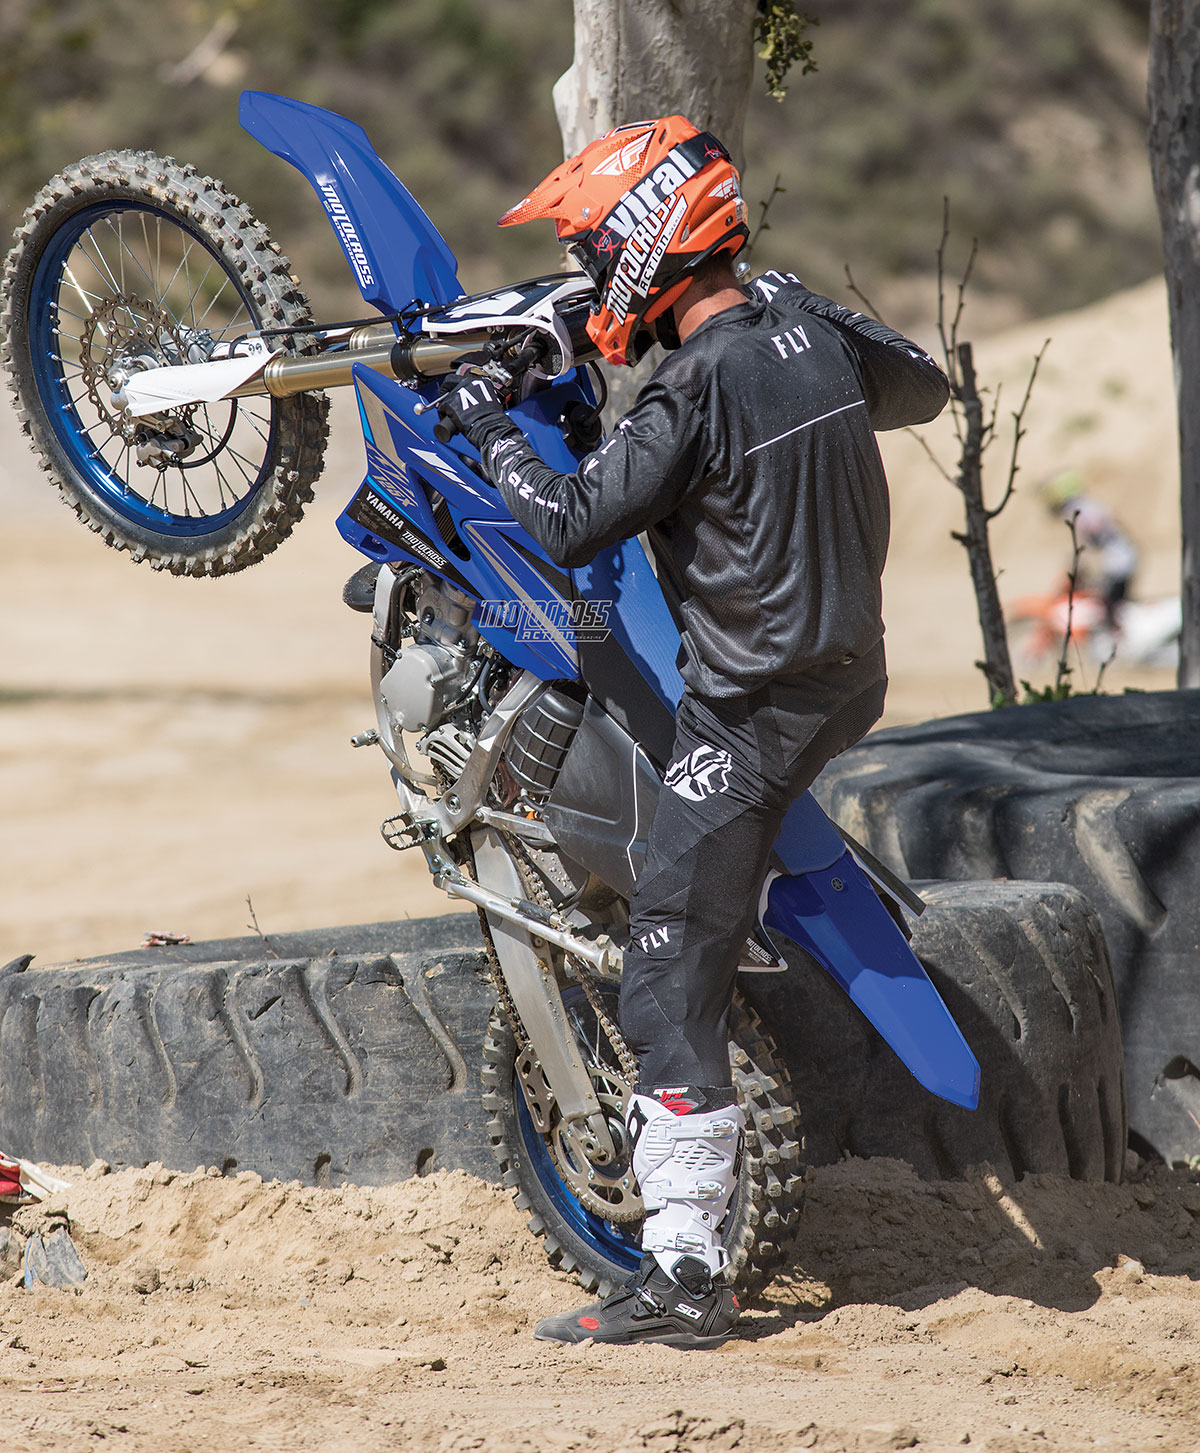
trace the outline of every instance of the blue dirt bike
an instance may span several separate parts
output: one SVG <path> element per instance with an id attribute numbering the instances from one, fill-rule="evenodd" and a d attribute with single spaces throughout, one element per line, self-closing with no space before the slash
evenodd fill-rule
<path id="1" fill-rule="evenodd" d="M 446 374 L 465 366 L 494 380 L 514 401 L 511 412 L 542 457 L 563 471 L 599 442 L 601 381 L 584 328 L 594 291 L 584 275 L 559 274 L 464 298 L 447 244 L 353 122 L 297 101 L 250 91 L 241 98 L 241 124 L 315 187 L 372 315 L 369 319 L 318 326 L 286 260 L 248 209 L 215 180 L 147 152 L 105 152 L 74 165 L 44 188 L 20 227 L 3 282 L 3 354 L 24 426 L 52 478 L 85 523 L 137 560 L 180 575 L 223 575 L 259 561 L 292 530 L 322 469 L 328 387 L 351 384 L 357 395 L 368 469 L 337 525 L 369 562 L 347 585 L 347 603 L 372 613 L 372 679 L 378 725 L 355 739 L 387 757 L 400 806 L 382 830 L 392 848 L 420 850 L 438 887 L 478 907 L 497 1004 L 482 1051 L 495 1154 L 554 1260 L 592 1287 L 612 1285 L 637 1265 L 641 1206 L 622 1119 L 636 1067 L 616 1022 L 617 985 L 628 907 L 673 735 L 678 633 L 640 543 L 628 540 L 573 571 L 558 569 L 508 512 L 464 439 L 441 437 L 432 403 Z M 923 1086 L 959 1107 L 976 1105 L 979 1065 L 908 942 L 903 910 L 920 911 L 920 899 L 840 834 L 808 793 L 789 811 L 761 899 L 759 929 L 744 947 L 746 971 L 785 970 L 785 952 L 832 975 Z M 790 1081 L 761 1022 L 741 1003 L 732 1018 L 731 1059 L 748 1120 L 747 1156 L 724 1232 L 737 1282 L 760 1285 L 785 1257 L 799 1211 L 802 1143 Z"/>

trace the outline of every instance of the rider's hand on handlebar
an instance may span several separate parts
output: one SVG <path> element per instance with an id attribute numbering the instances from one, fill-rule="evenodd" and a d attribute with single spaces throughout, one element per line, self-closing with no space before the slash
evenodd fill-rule
<path id="1" fill-rule="evenodd" d="M 451 378 L 436 405 L 441 417 L 434 430 L 435 437 L 445 443 L 456 433 L 462 433 L 477 449 L 485 441 L 491 424 L 507 419 L 500 398 L 491 382 L 483 376 Z"/>

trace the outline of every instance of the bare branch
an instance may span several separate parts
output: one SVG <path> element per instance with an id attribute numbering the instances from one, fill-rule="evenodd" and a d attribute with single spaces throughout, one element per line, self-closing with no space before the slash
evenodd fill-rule
<path id="1" fill-rule="evenodd" d="M 970 253 L 959 283 L 955 314 L 951 327 L 951 342 L 957 351 L 958 330 L 965 304 L 965 293 L 971 277 L 978 250 L 978 238 L 974 237 L 972 241 Z"/>
<path id="2" fill-rule="evenodd" d="M 1076 525 L 1079 513 L 1077 509 L 1065 522 L 1070 532 L 1072 543 L 1072 562 L 1068 575 L 1067 613 L 1062 646 L 1056 670 L 1054 691 L 1059 693 L 1070 676 L 1072 668 L 1068 665 L 1068 652 L 1072 642 L 1073 626 L 1073 614 L 1078 575 L 1079 563 L 1084 547 L 1079 543 Z"/>
<path id="3" fill-rule="evenodd" d="M 880 311 L 858 286 L 852 274 L 848 262 L 844 267 L 847 284 L 850 292 L 861 301 L 869 313 L 879 321 L 887 324 Z"/>
<path id="4" fill-rule="evenodd" d="M 1108 655 L 1099 665 L 1095 685 L 1092 694 L 1095 695 L 1101 694 L 1101 687 L 1104 676 L 1108 668 L 1112 663 L 1116 654 L 1116 645 L 1114 643 Z"/>
<path id="5" fill-rule="evenodd" d="M 994 440 L 996 436 L 996 423 L 1002 391 L 1002 384 L 998 383 L 995 390 L 991 411 L 983 427 L 982 440 L 982 451 L 986 449 Z"/>
<path id="6" fill-rule="evenodd" d="M 279 958 L 278 954 L 267 935 L 260 929 L 250 895 L 246 894 L 246 901 L 251 920 L 247 927 L 260 937 L 272 957 Z"/>
<path id="7" fill-rule="evenodd" d="M 918 443 L 934 466 L 948 483 L 958 487 L 958 481 L 943 465 L 935 454 L 925 438 L 910 426 L 903 431 L 908 434 Z"/>
<path id="8" fill-rule="evenodd" d="M 936 251 L 938 308 L 937 313 L 937 327 L 947 372 L 953 389 L 957 392 L 957 378 L 955 360 L 950 340 L 947 335 L 945 324 L 945 253 L 949 238 L 949 198 L 943 197 L 943 225 L 941 237 Z"/>
<path id="9" fill-rule="evenodd" d="M 746 248 L 746 255 L 748 260 L 759 237 L 764 230 L 771 230 L 767 219 L 770 208 L 776 196 L 787 191 L 780 185 L 781 174 L 777 173 L 773 183 L 771 191 L 765 200 L 760 202 L 761 215 L 755 231 Z"/>
<path id="10" fill-rule="evenodd" d="M 1019 407 L 1013 414 L 1014 431 L 1007 482 L 1004 494 L 999 503 L 992 509 L 988 511 L 988 520 L 994 519 L 1005 507 L 1015 491 L 1016 477 L 1019 471 L 1018 456 L 1020 444 L 1027 432 L 1024 426 L 1024 419 L 1041 363 L 1051 340 L 1047 338 L 1034 358 L 1024 395 Z"/>
<path id="11" fill-rule="evenodd" d="M 969 255 L 958 285 L 954 315 L 947 331 L 945 315 L 945 282 L 946 250 L 950 236 L 949 209 L 949 197 L 943 197 L 943 228 L 937 251 L 938 305 L 938 329 L 952 384 L 956 389 L 958 385 L 956 362 L 958 354 L 958 331 L 965 305 L 965 295 L 973 270 L 978 251 L 978 238 L 973 238 Z"/>

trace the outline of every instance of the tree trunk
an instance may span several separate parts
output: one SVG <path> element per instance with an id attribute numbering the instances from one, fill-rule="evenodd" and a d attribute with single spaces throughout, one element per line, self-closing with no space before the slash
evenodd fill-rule
<path id="1" fill-rule="evenodd" d="M 1178 684 L 1182 687 L 1200 686 L 1200 0 L 1152 0 L 1149 93 L 1151 167 L 1162 227 L 1178 407 L 1181 477 L 1182 577 L 1181 583 L 1183 618 Z"/>
<path id="2" fill-rule="evenodd" d="M 721 138 L 741 171 L 744 123 L 754 63 L 753 32 L 757 0 L 574 0 L 575 45 L 573 65 L 554 86 L 554 102 L 568 158 L 593 140 L 619 124 L 678 113 Z"/>
<path id="3" fill-rule="evenodd" d="M 971 343 L 957 345 L 958 395 L 963 410 L 965 433 L 957 482 L 965 502 L 966 532 L 954 536 L 967 551 L 984 646 L 984 660 L 975 663 L 987 680 L 991 706 L 1015 705 L 1017 696 L 1007 641 L 1007 633 L 999 598 L 990 550 L 989 533 L 990 516 L 983 499 L 982 459 L 985 429 L 983 405 L 978 391 Z"/>

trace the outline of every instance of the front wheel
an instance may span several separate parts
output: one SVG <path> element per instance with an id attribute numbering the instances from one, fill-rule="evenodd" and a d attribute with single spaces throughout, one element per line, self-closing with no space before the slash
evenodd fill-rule
<path id="1" fill-rule="evenodd" d="M 302 328 L 311 322 L 308 303 L 267 231 L 235 196 L 191 168 L 146 152 L 105 152 L 71 166 L 41 189 L 18 229 L 0 289 L 0 350 L 23 427 L 52 480 L 81 519 L 113 546 L 178 575 L 217 575 L 244 568 L 274 549 L 298 520 L 321 468 L 326 435 L 326 400 L 311 393 L 283 400 L 255 397 L 181 406 L 138 420 L 114 405 L 113 394 L 138 370 L 202 362 L 254 330 Z M 295 349 L 305 338 L 282 331 L 270 339 L 272 345 Z"/>
<path id="2" fill-rule="evenodd" d="M 522 1087 L 518 1047 L 510 1025 L 498 1009 L 492 1016 L 484 1044 L 483 1083 L 490 1141 L 505 1185 L 513 1191 L 517 1206 L 528 1214 L 530 1230 L 543 1239 L 550 1264 L 575 1274 L 586 1291 L 606 1295 L 640 1264 L 640 1206 L 629 1168 L 620 1105 L 631 1086 L 622 1078 L 597 1017 L 579 984 L 563 989 L 564 1004 L 602 1105 L 611 1106 L 610 1125 L 623 1162 L 590 1179 L 585 1165 L 572 1155 L 551 1110 L 538 1112 L 545 1129 L 539 1132 Z M 739 1181 L 723 1230 L 732 1284 L 746 1296 L 761 1290 L 784 1264 L 794 1240 L 802 1202 L 802 1137 L 789 1079 L 755 1013 L 736 1000 L 731 1017 L 730 1057 L 735 1088 L 747 1119 L 746 1142 Z M 611 980 L 597 983 L 606 1013 L 616 1019 L 618 988 Z"/>

